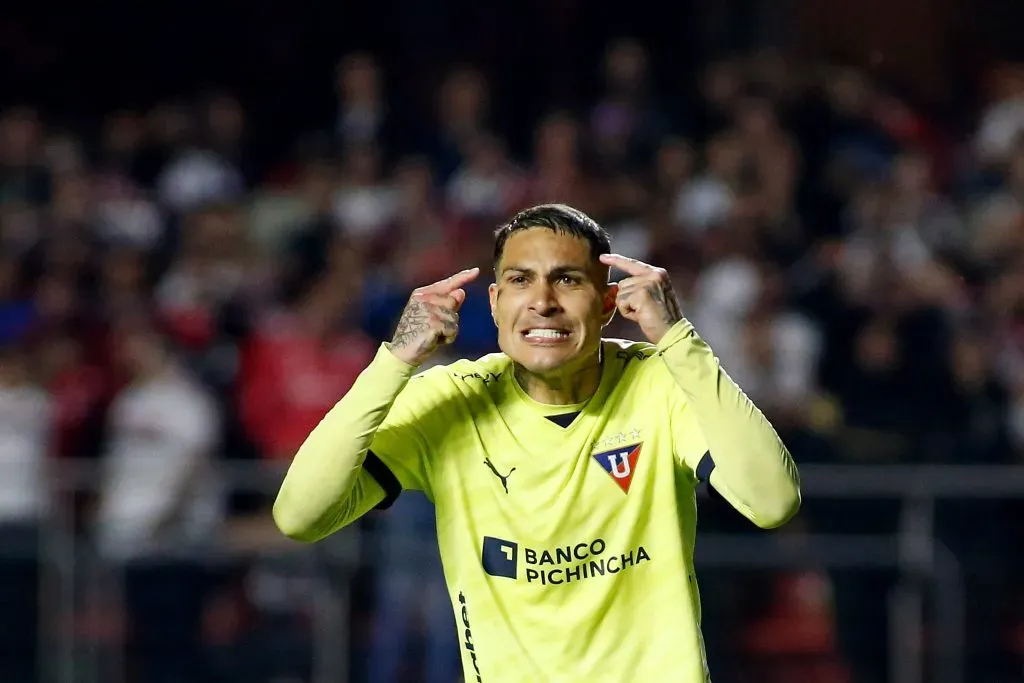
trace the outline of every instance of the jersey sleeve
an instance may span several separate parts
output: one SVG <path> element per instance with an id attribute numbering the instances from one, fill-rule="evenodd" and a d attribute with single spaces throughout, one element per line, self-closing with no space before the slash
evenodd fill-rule
<path id="1" fill-rule="evenodd" d="M 742 514 L 762 528 L 776 528 L 790 519 L 800 507 L 799 475 L 791 455 L 766 417 L 725 372 L 707 344 L 699 337 L 691 324 L 685 320 L 676 324 L 657 345 L 658 351 L 679 392 L 671 420 L 677 456 L 698 480 L 707 481 Z"/>
<path id="2" fill-rule="evenodd" d="M 437 426 L 446 398 L 444 387 L 446 378 L 441 368 L 435 368 L 413 377 L 395 400 L 384 421 L 374 434 L 365 465 L 367 471 L 384 490 L 387 498 L 381 507 L 387 506 L 403 490 L 420 490 L 433 499 L 431 483 L 431 459 L 438 446 L 439 435 Z"/>
<path id="3" fill-rule="evenodd" d="M 360 375 L 350 389 L 309 434 L 293 458 L 274 504 L 274 519 L 281 531 L 296 540 L 316 541 L 347 525 L 375 506 L 387 505 L 401 487 L 426 489 L 428 480 L 426 461 L 428 451 L 415 415 L 430 412 L 428 389 L 421 395 L 417 387 L 429 384 L 428 378 L 414 378 L 415 369 L 398 359 L 383 344 L 374 359 Z M 382 455 L 371 450 L 375 445 Z"/>
<path id="4" fill-rule="evenodd" d="M 669 404 L 669 416 L 674 452 L 677 460 L 694 482 L 707 483 L 713 466 L 708 445 L 694 412 L 689 410 L 680 388 L 669 378 L 670 399 Z"/>

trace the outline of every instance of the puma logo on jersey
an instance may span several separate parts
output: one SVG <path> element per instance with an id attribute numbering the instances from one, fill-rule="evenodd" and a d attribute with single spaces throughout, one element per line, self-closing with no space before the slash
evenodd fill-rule
<path id="1" fill-rule="evenodd" d="M 628 493 L 637 465 L 641 449 L 643 443 L 638 443 L 596 453 L 592 456 L 613 479 L 625 493 Z"/>
<path id="2" fill-rule="evenodd" d="M 485 458 L 484 463 L 493 473 L 498 478 L 507 495 L 508 493 L 508 488 L 507 483 L 509 476 L 517 469 L 514 467 L 507 473 L 509 474 L 503 475 L 498 471 L 489 458 Z"/>

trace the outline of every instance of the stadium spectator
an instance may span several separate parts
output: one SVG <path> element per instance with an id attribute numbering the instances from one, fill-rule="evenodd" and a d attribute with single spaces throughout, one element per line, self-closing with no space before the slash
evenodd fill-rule
<path id="1" fill-rule="evenodd" d="M 200 636 L 201 619 L 207 590 L 207 572 L 200 559 L 215 543 L 224 506 L 223 486 L 210 466 L 220 439 L 216 403 L 188 374 L 171 352 L 170 342 L 150 322 L 138 317 L 118 320 L 115 336 L 119 357 L 133 380 L 115 398 L 110 410 L 108 449 L 103 458 L 103 472 L 93 530 L 97 551 L 104 562 L 123 575 L 133 667 L 142 680 L 171 683 L 196 679 L 202 674 Z"/>

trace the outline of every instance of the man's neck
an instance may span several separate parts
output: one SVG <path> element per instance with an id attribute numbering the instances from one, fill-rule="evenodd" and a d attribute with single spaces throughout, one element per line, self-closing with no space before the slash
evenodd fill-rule
<path id="1" fill-rule="evenodd" d="M 598 353 L 585 364 L 565 371 L 540 375 L 531 372 L 517 363 L 514 368 L 514 376 L 519 385 L 533 400 L 546 405 L 572 405 L 581 403 L 589 399 L 596 391 L 601 380 L 602 364 Z"/>

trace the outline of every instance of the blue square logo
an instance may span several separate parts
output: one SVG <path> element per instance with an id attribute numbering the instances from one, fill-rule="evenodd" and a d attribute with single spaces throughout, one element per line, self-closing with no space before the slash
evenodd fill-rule
<path id="1" fill-rule="evenodd" d="M 488 575 L 498 577 L 517 579 L 518 543 L 484 535 L 481 560 L 483 568 Z"/>

